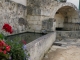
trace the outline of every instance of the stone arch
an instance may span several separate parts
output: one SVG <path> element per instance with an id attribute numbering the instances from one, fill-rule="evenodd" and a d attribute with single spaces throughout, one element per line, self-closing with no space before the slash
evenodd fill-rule
<path id="1" fill-rule="evenodd" d="M 74 4 L 70 3 L 60 3 L 54 8 L 53 12 L 55 12 L 50 16 L 53 16 L 56 20 L 56 27 L 61 28 L 59 29 L 70 30 L 79 30 L 79 24 L 76 24 L 80 22 L 79 19 L 78 9 L 77 8 Z M 72 28 L 72 26 L 73 26 L 73 27 Z"/>
<path id="2" fill-rule="evenodd" d="M 51 13 L 51 17 L 54 17 L 55 13 L 61 8 L 65 6 L 69 6 L 73 8 L 78 12 L 79 11 L 75 5 L 71 3 L 67 2 L 68 3 L 57 3 L 59 4 L 54 7 L 53 8 L 53 13 Z"/>

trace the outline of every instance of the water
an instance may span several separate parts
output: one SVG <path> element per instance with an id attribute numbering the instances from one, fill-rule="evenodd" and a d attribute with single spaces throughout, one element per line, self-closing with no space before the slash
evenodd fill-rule
<path id="1" fill-rule="evenodd" d="M 28 43 L 29 43 L 34 40 L 44 35 L 45 34 L 37 33 L 31 33 L 27 32 L 25 33 L 17 34 L 15 35 L 7 36 L 7 40 L 15 40 L 19 41 L 24 40 Z"/>

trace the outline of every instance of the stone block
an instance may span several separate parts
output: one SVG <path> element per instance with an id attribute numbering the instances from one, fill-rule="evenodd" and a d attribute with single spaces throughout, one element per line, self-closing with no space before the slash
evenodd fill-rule
<path id="1" fill-rule="evenodd" d="M 41 37 L 38 39 L 37 39 L 30 43 L 26 45 L 28 52 L 29 50 L 30 56 L 30 60 L 41 60 L 44 55 L 48 50 L 51 46 L 55 40 L 56 36 L 56 33 L 51 33 L 46 35 L 42 37 Z M 53 36 L 54 36 L 54 37 L 53 38 Z"/>
<path id="2" fill-rule="evenodd" d="M 35 25 L 34 27 L 36 31 L 41 30 L 42 26 L 40 25 Z"/>
<path id="3" fill-rule="evenodd" d="M 42 21 L 37 21 L 37 23 L 38 25 L 42 25 Z"/>
<path id="4" fill-rule="evenodd" d="M 30 18 L 28 19 L 32 20 L 36 20 L 37 21 L 38 20 L 39 21 L 41 17 L 42 16 L 37 16 L 33 15 L 28 17 Z"/>
<path id="5" fill-rule="evenodd" d="M 41 33 L 41 30 L 35 30 L 36 33 Z"/>
<path id="6" fill-rule="evenodd" d="M 41 15 L 48 16 L 50 16 L 50 10 L 41 10 Z"/>
<path id="7" fill-rule="evenodd" d="M 32 15 L 41 15 L 41 9 L 39 8 L 33 8 Z"/>

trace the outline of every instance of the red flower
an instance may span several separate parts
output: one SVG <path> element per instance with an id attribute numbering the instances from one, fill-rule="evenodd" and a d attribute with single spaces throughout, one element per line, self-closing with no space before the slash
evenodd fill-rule
<path id="1" fill-rule="evenodd" d="M 8 51 L 10 51 L 10 46 L 7 46 L 6 49 Z"/>
<path id="2" fill-rule="evenodd" d="M 12 32 L 12 28 L 9 24 L 5 23 L 7 24 L 4 24 L 2 29 L 6 30 L 5 31 L 10 33 L 10 35 L 13 31 Z"/>
<path id="3" fill-rule="evenodd" d="M 5 54 L 8 52 L 5 50 L 2 52 Z"/>
<path id="4" fill-rule="evenodd" d="M 10 51 L 10 46 L 6 44 L 3 40 L 0 40 L 0 52 L 3 52 L 5 54 Z"/>
<path id="5" fill-rule="evenodd" d="M 1 47 L 6 45 L 4 41 L 2 40 L 0 40 L 0 49 Z"/>
<path id="6" fill-rule="evenodd" d="M 0 41 L 0 49 L 3 45 Z"/>
<path id="7" fill-rule="evenodd" d="M 26 41 L 24 40 L 22 40 L 22 43 L 26 45 Z"/>
<path id="8" fill-rule="evenodd" d="M 0 49 L 0 52 L 2 52 L 2 49 Z"/>

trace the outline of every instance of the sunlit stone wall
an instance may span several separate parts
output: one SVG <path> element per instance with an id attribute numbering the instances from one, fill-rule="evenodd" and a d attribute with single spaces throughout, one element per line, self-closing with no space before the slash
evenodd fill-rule
<path id="1" fill-rule="evenodd" d="M 0 29 L 2 29 L 3 24 L 6 23 L 10 24 L 12 26 L 13 30 L 13 34 L 24 32 L 26 32 L 28 24 L 27 26 L 27 19 L 25 18 L 27 14 L 27 10 L 26 6 L 20 4 L 9 0 L 0 0 Z"/>
<path id="2" fill-rule="evenodd" d="M 55 31 L 54 27 L 57 27 L 55 26 L 57 23 L 57 21 L 55 25 L 55 21 L 56 17 L 55 19 L 56 12 L 58 12 L 58 10 L 62 8 L 63 6 L 64 8 L 67 12 L 68 13 L 69 8 L 66 8 L 66 6 L 70 7 L 70 10 L 72 7 L 73 11 L 72 9 L 70 14 L 67 14 L 69 19 L 68 20 L 68 21 L 72 21 L 75 23 L 79 22 L 80 21 L 79 18 L 78 14 L 78 10 L 74 4 L 66 2 L 60 2 L 53 0 L 27 0 L 27 20 L 29 24 L 29 28 L 28 31 L 33 32 L 42 32 Z M 63 17 L 61 20 L 60 18 L 60 22 L 62 20 L 63 19 L 63 21 L 61 22 L 60 23 L 61 27 L 65 28 L 64 27 L 63 25 L 65 24 L 63 23 L 64 21 L 65 15 L 66 15 L 65 11 L 63 11 L 63 9 L 59 12 L 62 14 L 64 15 L 61 17 Z M 53 20 L 53 21 L 50 20 L 54 19 Z M 74 13 L 72 12 L 75 11 Z M 58 16 L 57 19 L 59 18 Z M 63 12 L 61 12 L 62 10 Z M 75 20 L 75 22 L 74 21 Z"/>

